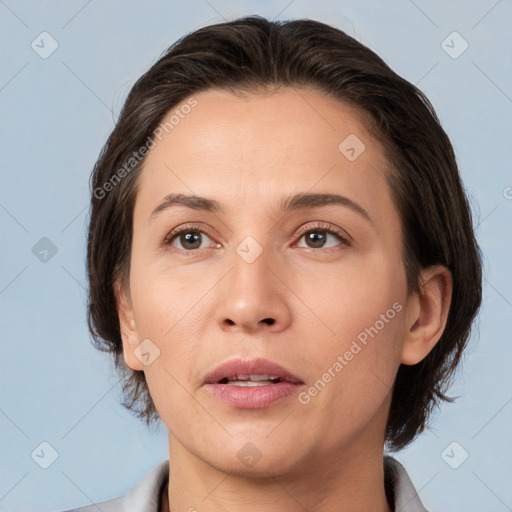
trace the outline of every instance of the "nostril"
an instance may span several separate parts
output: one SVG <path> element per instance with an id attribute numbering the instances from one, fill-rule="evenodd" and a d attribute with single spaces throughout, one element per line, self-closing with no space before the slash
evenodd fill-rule
<path id="1" fill-rule="evenodd" d="M 273 325 L 275 323 L 275 319 L 271 318 L 266 318 L 261 321 L 264 322 L 268 324 L 269 325 Z"/>

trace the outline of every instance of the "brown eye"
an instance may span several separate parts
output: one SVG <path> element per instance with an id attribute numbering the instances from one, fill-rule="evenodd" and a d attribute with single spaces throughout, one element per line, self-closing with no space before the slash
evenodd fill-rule
<path id="1" fill-rule="evenodd" d="M 324 246 L 326 242 L 327 238 L 327 232 L 318 231 L 313 231 L 309 232 L 304 235 L 307 245 L 313 248 L 320 248 Z"/>
<path id="2" fill-rule="evenodd" d="M 209 241 L 209 237 L 203 232 L 199 230 L 185 229 L 180 231 L 172 233 L 168 236 L 164 242 L 165 245 L 170 245 L 179 249 L 187 251 L 192 251 L 201 248 L 202 243 L 205 237 Z M 177 241 L 181 247 L 175 245 Z"/>
<path id="3" fill-rule="evenodd" d="M 302 234 L 301 239 L 305 239 L 306 246 L 302 245 L 304 247 L 315 249 L 330 248 L 335 247 L 338 245 L 348 245 L 345 237 L 331 229 L 319 228 L 311 229 Z"/>
<path id="4" fill-rule="evenodd" d="M 178 239 L 182 245 L 186 249 L 196 249 L 200 247 L 202 239 L 201 233 L 197 232 L 187 232 L 179 235 Z"/>

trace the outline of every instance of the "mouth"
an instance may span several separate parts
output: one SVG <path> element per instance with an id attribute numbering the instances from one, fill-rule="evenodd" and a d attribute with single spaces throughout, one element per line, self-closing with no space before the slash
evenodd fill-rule
<path id="1" fill-rule="evenodd" d="M 222 384 L 252 387 L 273 384 L 284 382 L 295 384 L 303 384 L 302 380 L 284 367 L 271 361 L 261 358 L 248 360 L 240 359 L 232 359 L 220 365 L 209 374 L 205 378 L 204 384 Z"/>
<path id="2" fill-rule="evenodd" d="M 231 360 L 219 366 L 205 378 L 204 385 L 214 396 L 226 404 L 236 408 L 255 409 L 267 407 L 280 400 L 293 395 L 304 382 L 300 378 L 276 363 L 260 358 L 261 359 L 245 360 L 239 359 Z"/>
<path id="3" fill-rule="evenodd" d="M 236 375 L 229 378 L 223 378 L 217 383 L 243 387 L 256 387 L 263 386 L 271 384 L 276 384 L 282 382 L 281 378 L 277 376 L 261 375 Z"/>

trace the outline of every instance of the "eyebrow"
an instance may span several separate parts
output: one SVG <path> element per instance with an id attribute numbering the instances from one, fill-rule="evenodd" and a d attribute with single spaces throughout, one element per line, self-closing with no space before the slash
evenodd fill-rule
<path id="1" fill-rule="evenodd" d="M 299 193 L 281 200 L 280 207 L 281 212 L 286 213 L 303 209 L 310 209 L 335 204 L 347 207 L 364 218 L 373 225 L 373 222 L 368 212 L 360 205 L 354 201 L 344 196 L 337 194 L 323 193 Z M 220 203 L 215 200 L 193 195 L 175 194 L 170 194 L 165 196 L 163 202 L 156 207 L 152 212 L 150 218 L 154 217 L 163 211 L 175 206 L 184 206 L 191 209 L 216 213 L 225 213 Z"/>

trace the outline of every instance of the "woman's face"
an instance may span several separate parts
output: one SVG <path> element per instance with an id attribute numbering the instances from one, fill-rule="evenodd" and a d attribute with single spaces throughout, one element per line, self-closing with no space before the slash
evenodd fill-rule
<path id="1" fill-rule="evenodd" d="M 351 451 L 382 446 L 392 384 L 400 362 L 408 308 L 400 220 L 385 179 L 389 166 L 377 141 L 366 131 L 355 110 L 315 90 L 282 87 L 278 92 L 241 98 L 224 91 L 210 90 L 194 95 L 195 107 L 183 109 L 172 129 L 159 132 L 161 139 L 148 154 L 140 177 L 134 212 L 133 238 L 128 303 L 121 319 L 126 362 L 134 369 L 144 371 L 155 406 L 170 432 L 171 452 L 186 453 L 223 471 L 253 474 L 282 473 L 338 459 Z M 277 364 L 296 377 L 299 383 L 207 383 L 209 375 L 222 363 L 238 360 L 249 362 L 262 358 Z M 169 199 L 168 195 L 195 197 L 194 203 Z M 244 380 L 243 368 L 236 374 Z"/>

